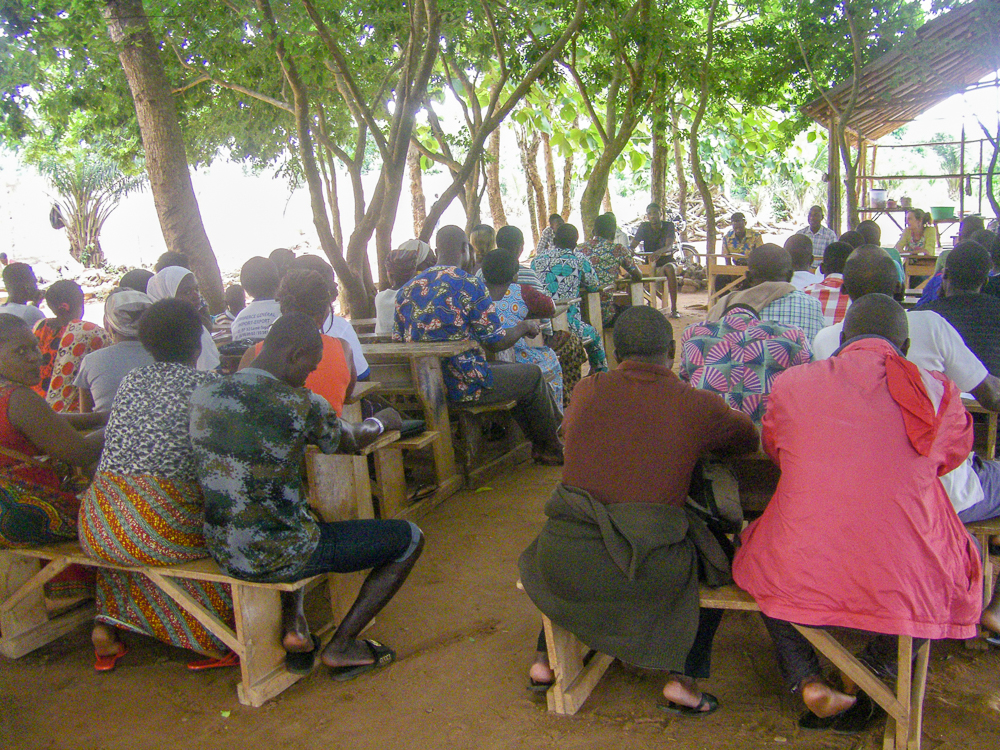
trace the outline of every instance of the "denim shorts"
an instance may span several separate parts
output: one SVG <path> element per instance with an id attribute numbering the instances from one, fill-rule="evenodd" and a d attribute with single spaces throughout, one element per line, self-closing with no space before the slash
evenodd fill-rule
<path id="1" fill-rule="evenodd" d="M 302 570 L 295 577 L 299 579 L 330 572 L 344 573 L 377 568 L 394 561 L 404 559 L 420 539 L 421 533 L 418 527 L 410 522 L 401 520 L 352 520 L 317 524 L 320 531 L 320 539 L 315 551 Z"/>

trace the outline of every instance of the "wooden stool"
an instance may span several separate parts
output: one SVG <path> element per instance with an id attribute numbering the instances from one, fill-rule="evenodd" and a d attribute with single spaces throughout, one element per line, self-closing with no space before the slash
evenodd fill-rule
<path id="1" fill-rule="evenodd" d="M 406 518 L 419 512 L 418 507 L 423 501 L 407 506 L 408 493 L 405 476 L 404 451 L 414 451 L 433 447 L 440 437 L 440 432 L 426 429 L 422 434 L 400 439 L 376 451 L 374 455 L 376 478 L 376 494 L 379 500 L 379 516 L 384 519 L 397 518 Z M 436 473 L 438 487 L 445 478 Z"/>
<path id="2" fill-rule="evenodd" d="M 516 406 L 515 400 L 502 403 L 478 406 L 474 405 L 457 405 L 453 407 L 458 423 L 458 449 L 467 485 L 471 488 L 480 487 L 493 477 L 503 473 L 511 467 L 531 459 L 531 443 L 527 440 L 509 412 Z M 484 425 L 495 424 L 505 431 L 499 450 L 489 450 L 484 433 Z"/>

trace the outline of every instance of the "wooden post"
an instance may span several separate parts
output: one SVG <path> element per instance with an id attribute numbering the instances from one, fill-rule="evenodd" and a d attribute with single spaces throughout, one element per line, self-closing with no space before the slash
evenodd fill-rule
<path id="1" fill-rule="evenodd" d="M 828 191 L 827 224 L 838 236 L 841 232 L 841 163 L 839 146 L 836 141 L 836 118 L 832 116 L 829 122 L 828 153 Z"/>

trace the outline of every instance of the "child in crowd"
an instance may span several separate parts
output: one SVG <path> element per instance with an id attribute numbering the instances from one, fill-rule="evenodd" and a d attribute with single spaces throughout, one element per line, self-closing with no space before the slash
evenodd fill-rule
<path id="1" fill-rule="evenodd" d="M 271 325 L 280 315 L 280 305 L 274 298 L 279 282 L 278 268 L 272 260 L 258 256 L 251 258 L 243 265 L 240 276 L 242 287 L 254 300 L 234 317 L 231 328 L 233 341 L 249 340 L 260 341 L 264 339 Z"/>

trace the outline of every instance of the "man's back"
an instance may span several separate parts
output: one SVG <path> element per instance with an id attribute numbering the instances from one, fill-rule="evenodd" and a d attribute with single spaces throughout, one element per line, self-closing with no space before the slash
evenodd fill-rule
<path id="1" fill-rule="evenodd" d="M 293 388 L 263 370 L 247 368 L 224 380 L 198 389 L 191 397 L 190 433 L 205 501 L 205 537 L 209 550 L 220 566 L 237 577 L 251 580 L 291 575 L 306 562 L 318 543 L 318 528 L 311 516 L 304 497 L 301 468 L 306 443 L 317 444 L 324 453 L 336 452 L 340 437 L 339 421 L 325 400 L 303 388 Z"/>
<path id="2" fill-rule="evenodd" d="M 1000 299 L 988 294 L 977 293 L 951 296 L 934 300 L 921 308 L 936 312 L 948 321 L 958 332 L 966 344 L 993 375 L 1000 375 Z"/>
<path id="3" fill-rule="evenodd" d="M 870 337 L 851 343 L 836 357 L 787 372 L 775 384 L 763 426 L 764 448 L 783 472 L 777 489 L 763 516 L 743 533 L 743 545 L 734 564 L 734 580 L 753 595 L 769 617 L 815 626 L 836 625 L 886 633 L 904 633 L 919 637 L 968 637 L 978 619 L 978 558 L 937 477 L 961 463 L 971 446 L 971 423 L 953 383 L 922 371 L 923 398 L 889 342 Z M 938 415 L 933 431 L 920 433 L 913 415 Z M 921 454 L 910 440 L 926 447 Z"/>
<path id="4" fill-rule="evenodd" d="M 488 291 L 482 281 L 455 267 L 435 266 L 416 276 L 397 292 L 393 339 L 402 342 L 475 340 L 484 343 L 493 343 L 502 340 L 505 334 Z M 484 387 L 492 385 L 492 377 L 481 349 L 477 347 L 444 361 L 443 373 L 449 399 L 453 401 L 475 400 Z"/>
<path id="5" fill-rule="evenodd" d="M 613 371 L 593 375 L 577 383 L 564 420 L 565 448 L 564 483 L 587 491 L 603 503 L 646 502 L 682 505 L 686 500 L 691 472 L 698 457 L 707 450 L 751 451 L 757 444 L 756 430 L 746 416 L 732 410 L 717 396 L 690 388 L 665 367 L 628 360 Z"/>

